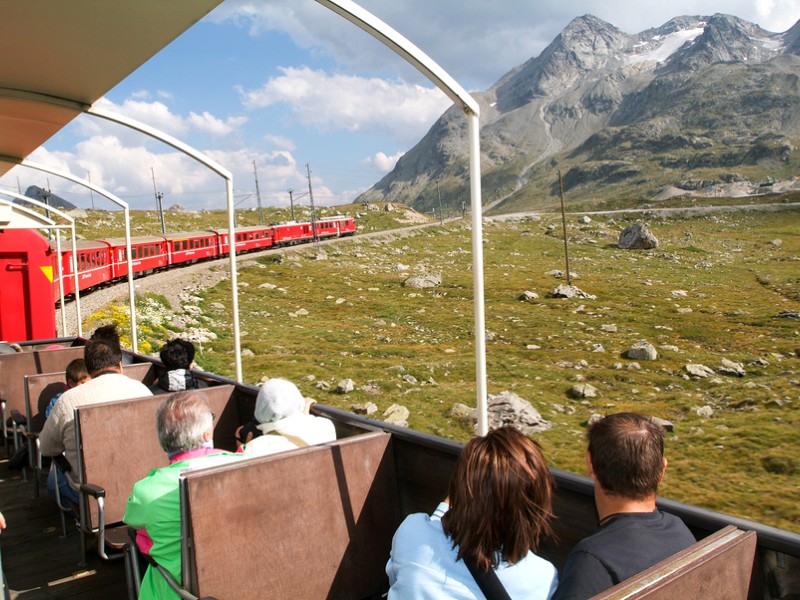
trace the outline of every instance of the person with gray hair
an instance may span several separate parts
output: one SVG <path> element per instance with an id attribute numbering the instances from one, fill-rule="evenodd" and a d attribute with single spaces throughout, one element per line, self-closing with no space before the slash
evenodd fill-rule
<path id="1" fill-rule="evenodd" d="M 332 421 L 323 417 L 315 416 L 308 413 L 309 405 L 295 384 L 285 379 L 273 378 L 262 385 L 259 391 L 254 412 L 256 424 L 253 438 L 246 442 L 240 449 L 246 456 L 261 456 L 321 443 L 336 440 L 336 432 Z"/>
<path id="2" fill-rule="evenodd" d="M 168 396 L 158 407 L 156 413 L 156 426 L 159 443 L 168 456 L 169 465 L 154 469 L 144 478 L 135 483 L 128 501 L 123 521 L 137 530 L 137 547 L 170 572 L 177 582 L 181 577 L 179 476 L 187 471 L 240 460 L 243 456 L 213 448 L 214 414 L 204 398 L 192 392 L 179 392 Z M 165 579 L 155 568 L 149 565 L 141 585 L 139 600 L 179 599 L 178 595 L 170 588 Z"/>

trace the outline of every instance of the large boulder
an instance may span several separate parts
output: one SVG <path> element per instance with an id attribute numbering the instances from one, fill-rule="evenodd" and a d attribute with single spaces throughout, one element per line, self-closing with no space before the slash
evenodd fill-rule
<path id="1" fill-rule="evenodd" d="M 525 434 L 530 435 L 549 429 L 553 424 L 543 419 L 539 412 L 527 401 L 510 391 L 505 391 L 495 395 L 489 394 L 488 411 L 489 428 L 495 428 L 507 425 L 513 425 Z"/>
<path id="2" fill-rule="evenodd" d="M 641 223 L 636 223 L 623 230 L 620 234 L 618 242 L 618 247 L 622 249 L 652 249 L 658 247 L 658 241 L 645 224 Z"/>

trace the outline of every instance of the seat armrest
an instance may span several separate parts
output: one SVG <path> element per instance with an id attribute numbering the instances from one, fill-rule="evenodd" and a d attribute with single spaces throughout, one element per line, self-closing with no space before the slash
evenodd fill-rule
<path id="1" fill-rule="evenodd" d="M 85 483 L 80 485 L 81 492 L 85 493 L 95 498 L 104 498 L 106 494 L 106 490 L 102 487 L 94 484 L 89 483 Z"/>

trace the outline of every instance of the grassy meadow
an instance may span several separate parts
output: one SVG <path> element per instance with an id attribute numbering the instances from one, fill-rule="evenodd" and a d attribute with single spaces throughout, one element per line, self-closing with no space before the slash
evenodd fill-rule
<path id="1" fill-rule="evenodd" d="M 800 211 L 777 212 L 724 212 L 693 216 L 645 217 L 660 245 L 656 250 L 618 250 L 618 233 L 636 217 L 593 217 L 589 224 L 568 215 L 569 253 L 573 284 L 597 299 L 553 299 L 546 295 L 565 279 L 551 273 L 566 270 L 560 216 L 546 215 L 537 220 L 484 223 L 488 393 L 511 390 L 532 404 L 553 427 L 537 436 L 554 468 L 584 473 L 585 423 L 592 414 L 630 410 L 667 419 L 675 424 L 667 440 L 668 469 L 662 496 L 800 532 L 800 457 L 800 321 L 776 317 L 783 311 L 800 311 Z M 303 392 L 322 403 L 346 409 L 357 403 L 372 402 L 378 406 L 377 419 L 395 402 L 409 408 L 411 428 L 465 441 L 472 427 L 449 416 L 454 403 L 475 404 L 472 277 L 469 222 L 455 221 L 400 235 L 344 240 L 326 248 L 328 260 L 316 260 L 312 245 L 262 257 L 239 273 L 243 363 L 245 381 L 255 383 L 268 376 L 295 380 Z M 218 337 L 202 346 L 196 360 L 204 370 L 233 375 L 228 280 L 200 293 L 201 323 Z M 723 358 L 745 365 L 746 375 L 690 378 L 683 366 L 700 363 L 716 370 Z M 402 286 L 409 275 L 440 270 L 443 281 L 440 287 L 418 290 Z M 656 361 L 631 361 L 624 354 L 638 340 L 649 340 L 660 352 Z M 390 212 L 363 214 L 361 231 L 396 228 Z M 591 383 L 599 392 L 596 398 L 572 399 L 567 392 L 577 382 Z M 338 381 L 352 378 L 357 388 L 347 395 L 334 392 Z M 153 301 L 178 315 L 186 310 L 154 297 Z M 529 303 L 518 300 L 526 289 L 540 296 Z"/>

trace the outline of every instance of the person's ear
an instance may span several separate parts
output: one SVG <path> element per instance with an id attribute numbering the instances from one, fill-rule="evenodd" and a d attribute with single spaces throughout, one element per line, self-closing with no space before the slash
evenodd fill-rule
<path id="1" fill-rule="evenodd" d="M 667 467 L 668 462 L 666 458 L 662 458 L 662 469 L 659 480 L 659 483 L 663 481 Z"/>
<path id="2" fill-rule="evenodd" d="M 594 479 L 594 475 L 591 458 L 591 455 L 587 450 L 586 455 L 586 463 L 588 476 Z"/>
<path id="3" fill-rule="evenodd" d="M 213 426 L 207 430 L 203 433 L 203 438 L 204 442 L 208 442 L 213 440 Z"/>

